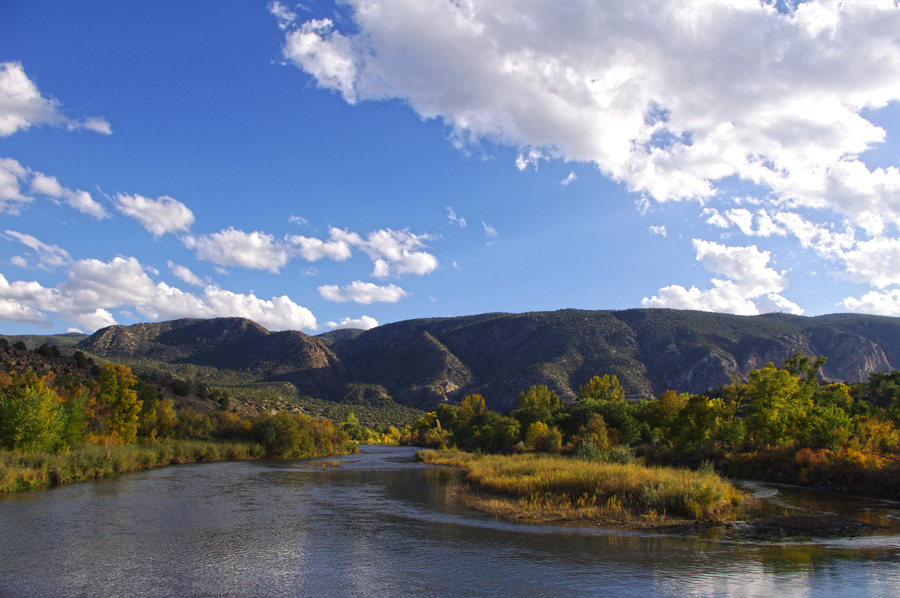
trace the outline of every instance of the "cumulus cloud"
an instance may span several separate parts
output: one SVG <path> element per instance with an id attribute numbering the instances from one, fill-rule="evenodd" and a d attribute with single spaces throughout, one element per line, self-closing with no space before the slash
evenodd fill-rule
<path id="1" fill-rule="evenodd" d="M 98 220 L 109 217 L 102 205 L 96 202 L 87 191 L 69 189 L 61 185 L 55 177 L 31 170 L 12 158 L 0 159 L 0 213 L 7 213 L 13 215 L 19 215 L 22 207 L 35 199 L 31 195 L 22 194 L 21 186 L 30 183 L 30 192 L 46 196 L 58 204 L 61 199 L 69 206 Z"/>
<path id="2" fill-rule="evenodd" d="M 840 258 L 846 266 L 846 277 L 855 282 L 864 282 L 881 289 L 891 285 L 900 284 L 900 239 L 891 239 L 883 237 L 857 243 L 854 248 L 841 254 Z"/>
<path id="3" fill-rule="evenodd" d="M 240 294 L 207 284 L 201 294 L 193 294 L 151 279 L 146 270 L 135 258 L 118 257 L 108 262 L 91 259 L 74 262 L 70 267 L 66 281 L 55 287 L 45 287 L 37 282 L 18 281 L 10 282 L 0 274 L 0 319 L 44 325 L 49 321 L 47 314 L 52 313 L 76 323 L 84 329 L 92 330 L 117 323 L 111 310 L 126 310 L 133 311 L 150 320 L 190 317 L 204 318 L 234 316 L 250 318 L 268 328 L 276 330 L 293 329 L 316 330 L 316 319 L 309 310 L 296 304 L 286 296 L 261 299 L 252 294 Z"/>
<path id="4" fill-rule="evenodd" d="M 326 242 L 316 238 L 293 235 L 286 238 L 289 243 L 296 246 L 298 254 L 308 261 L 314 262 L 325 257 L 337 261 L 344 261 L 350 258 L 352 254 L 352 247 L 360 243 L 362 239 L 357 235 L 332 227 L 330 231 L 330 237 Z"/>
<path id="5" fill-rule="evenodd" d="M 136 220 L 149 232 L 157 238 L 167 233 L 187 232 L 194 221 L 194 215 L 189 208 L 174 198 L 163 196 L 155 200 L 138 195 L 120 194 L 116 195 L 116 206 L 119 212 Z"/>
<path id="6" fill-rule="evenodd" d="M 396 231 L 391 229 L 382 229 L 368 234 L 365 240 L 358 239 L 355 244 L 372 259 L 375 265 L 372 276 L 381 278 L 393 275 L 413 274 L 422 275 L 430 273 L 438 267 L 438 259 L 433 255 L 421 249 L 426 248 L 426 242 L 432 239 L 431 235 L 424 234 L 418 235 L 405 230 Z"/>
<path id="7" fill-rule="evenodd" d="M 223 266 L 235 266 L 252 269 L 265 270 L 276 273 L 287 264 L 292 255 L 293 249 L 290 245 L 276 241 L 273 235 L 256 231 L 248 233 L 231 228 L 207 235 L 185 237 L 183 241 L 188 248 L 194 250 L 198 258 Z"/>
<path id="8" fill-rule="evenodd" d="M 425 250 L 426 242 L 434 238 L 426 234 L 417 234 L 404 230 L 383 229 L 371 232 L 364 237 L 357 233 L 331 226 L 328 239 L 295 235 L 286 235 L 283 240 L 276 240 L 273 235 L 257 231 L 248 233 L 231 228 L 210 235 L 188 236 L 182 239 L 186 246 L 195 251 L 198 258 L 211 261 L 221 266 L 236 266 L 277 272 L 292 259 L 298 256 L 310 262 L 326 259 L 344 261 L 350 258 L 356 249 L 364 253 L 375 263 L 372 275 L 379 278 L 409 274 L 427 275 L 438 267 L 437 257 Z"/>
<path id="9" fill-rule="evenodd" d="M 327 301 L 338 302 L 346 302 L 351 301 L 362 304 L 368 304 L 379 302 L 395 303 L 410 294 L 396 285 L 381 286 L 359 281 L 354 282 L 341 288 L 336 285 L 323 285 L 318 288 L 320 296 Z"/>
<path id="10" fill-rule="evenodd" d="M 900 223 L 900 171 L 896 167 L 869 169 L 858 156 L 885 140 L 885 131 L 866 119 L 866 111 L 900 99 L 900 8 L 894 0 L 859 2 L 818 1 L 778 4 L 753 0 L 702 0 L 688 3 L 648 0 L 620 3 L 570 3 L 563 7 L 555 0 L 536 0 L 510 8 L 507 3 L 484 0 L 421 3 L 415 0 L 348 0 L 351 18 L 340 26 L 329 19 L 290 22 L 278 17 L 286 30 L 284 58 L 310 74 L 319 86 L 340 93 L 347 102 L 401 98 L 423 118 L 440 118 L 452 128 L 451 139 L 461 144 L 486 140 L 518 148 L 517 167 L 523 170 L 548 158 L 593 162 L 605 175 L 657 200 L 712 198 L 722 180 L 733 176 L 770 189 L 776 200 L 798 206 L 836 210 L 876 235 L 884 222 Z"/>
<path id="11" fill-rule="evenodd" d="M 694 286 L 689 289 L 679 285 L 673 285 L 660 289 L 658 295 L 641 300 L 644 307 L 687 309 L 732 313 L 743 315 L 755 315 L 762 312 L 781 311 L 798 314 L 803 312 L 801 307 L 777 294 L 788 286 L 785 274 L 768 266 L 771 258 L 769 251 L 761 251 L 755 246 L 735 247 L 702 240 L 694 239 L 693 244 L 698 262 L 708 271 L 727 277 L 727 279 L 712 278 L 712 289 L 701 290 Z"/>
<path id="12" fill-rule="evenodd" d="M 204 281 L 198 276 L 192 272 L 189 268 L 175 263 L 170 260 L 166 263 L 174 275 L 185 283 L 200 287 L 205 286 Z"/>
<path id="13" fill-rule="evenodd" d="M 42 242 L 33 236 L 15 231 L 10 230 L 6 230 L 5 234 L 33 250 L 37 267 L 48 270 L 68 265 L 73 261 L 70 254 L 64 249 L 56 245 L 50 245 Z M 28 261 L 21 257 L 18 265 L 25 267 L 29 265 Z"/>
<path id="14" fill-rule="evenodd" d="M 357 329 L 368 330 L 376 327 L 380 324 L 375 319 L 364 314 L 362 317 L 356 319 L 352 319 L 348 317 L 343 318 L 338 322 L 327 322 L 326 325 L 333 329 Z"/>
<path id="15" fill-rule="evenodd" d="M 20 130 L 26 130 L 35 125 L 65 126 L 71 130 L 85 129 L 107 135 L 112 133 L 110 124 L 104 119 L 97 117 L 91 117 L 81 120 L 69 118 L 61 112 L 61 104 L 56 99 L 43 97 L 34 83 L 26 74 L 21 64 L 17 62 L 0 62 L 0 137 L 8 136 Z"/>
<path id="16" fill-rule="evenodd" d="M 26 180 L 29 175 L 29 171 L 17 161 L 9 158 L 2 158 L 0 162 L 0 213 L 19 215 L 23 206 L 33 201 L 33 197 L 21 193 L 20 183 Z"/>
<path id="17" fill-rule="evenodd" d="M 93 199 L 89 192 L 78 190 L 73 190 L 63 187 L 55 177 L 38 172 L 34 172 L 31 182 L 31 192 L 48 196 L 56 200 L 62 199 L 69 206 L 98 220 L 110 217 L 103 206 Z"/>
<path id="18" fill-rule="evenodd" d="M 841 305 L 851 312 L 871 314 L 896 317 L 900 316 L 900 289 L 892 289 L 884 291 L 871 291 L 867 293 L 860 298 L 846 298 L 838 304 Z"/>

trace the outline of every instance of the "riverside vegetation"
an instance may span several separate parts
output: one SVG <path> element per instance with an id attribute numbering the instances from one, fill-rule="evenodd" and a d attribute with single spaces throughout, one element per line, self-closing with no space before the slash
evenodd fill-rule
<path id="1" fill-rule="evenodd" d="M 176 414 L 172 399 L 161 399 L 157 388 L 137 376 L 125 365 L 92 364 L 76 352 L 70 363 L 62 363 L 58 373 L 47 364 L 66 360 L 46 344 L 36 351 L 45 361 L 24 359 L 31 356 L 23 343 L 12 346 L 0 338 L 0 350 L 7 363 L 27 362 L 27 366 L 0 370 L 0 492 L 37 488 L 175 463 L 272 458 L 308 458 L 350 453 L 357 450 L 351 435 L 368 438 L 371 432 L 354 420 L 338 426 L 330 420 L 285 412 L 244 417 L 222 409 L 204 413 L 188 410 Z M 43 373 L 39 376 L 33 368 L 39 366 Z"/>
<path id="2" fill-rule="evenodd" d="M 546 386 L 535 386 L 519 394 L 519 408 L 503 415 L 487 409 L 482 395 L 468 395 L 457 405 L 442 405 L 412 425 L 401 441 L 408 444 L 443 449 L 454 447 L 470 452 L 419 452 L 425 462 L 460 466 L 467 472 L 462 495 L 474 507 L 504 516 L 537 520 L 651 521 L 664 514 L 701 520 L 726 520 L 738 516 L 752 502 L 715 474 L 766 480 L 900 498 L 900 372 L 871 375 L 869 382 L 855 385 L 821 383 L 818 374 L 824 360 L 795 355 L 781 367 L 769 366 L 751 372 L 746 382 L 737 382 L 701 395 L 668 391 L 654 401 L 626 402 L 616 376 L 596 376 L 579 388 L 577 402 L 566 406 Z"/>

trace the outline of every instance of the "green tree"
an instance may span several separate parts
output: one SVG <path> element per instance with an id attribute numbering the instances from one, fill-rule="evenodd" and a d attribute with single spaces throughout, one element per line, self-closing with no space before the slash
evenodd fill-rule
<path id="1" fill-rule="evenodd" d="M 0 391 L 0 446 L 6 449 L 25 452 L 40 451 L 50 451 L 60 448 L 60 442 L 65 424 L 65 416 L 56 393 L 44 385 L 43 381 L 38 381 L 15 386 L 10 386 Z"/>
<path id="2" fill-rule="evenodd" d="M 807 416 L 813 406 L 812 396 L 815 390 L 788 369 L 777 369 L 772 367 L 751 371 L 744 393 L 748 413 L 747 430 L 753 439 L 764 444 L 775 445 L 795 442 L 804 436 Z"/>
<path id="3" fill-rule="evenodd" d="M 744 436 L 744 422 L 736 416 L 736 405 L 727 403 L 720 398 L 710 398 L 700 395 L 692 395 L 669 426 L 667 433 L 667 437 L 677 449 L 683 452 L 689 452 L 707 443 L 717 443 L 724 446 L 732 447 L 742 441 Z"/>
<path id="4" fill-rule="evenodd" d="M 525 446 L 530 449 L 539 452 L 557 453 L 561 447 L 561 434 L 559 430 L 554 427 L 549 427 L 544 422 L 538 421 L 529 425 L 526 431 L 525 438 Z"/>
<path id="5" fill-rule="evenodd" d="M 271 458 L 298 458 L 315 455 L 316 449 L 315 440 L 306 428 L 302 426 L 299 419 L 290 413 L 282 412 L 274 415 L 265 415 L 258 418 L 254 423 L 251 429 L 251 435 L 254 440 L 263 446 L 267 456 Z"/>
<path id="6" fill-rule="evenodd" d="M 551 423 L 555 414 L 559 411 L 561 405 L 557 394 L 545 385 L 531 387 L 528 392 L 520 392 L 518 400 L 519 407 L 515 414 L 521 425 L 525 429 L 533 423 L 538 422 Z"/>

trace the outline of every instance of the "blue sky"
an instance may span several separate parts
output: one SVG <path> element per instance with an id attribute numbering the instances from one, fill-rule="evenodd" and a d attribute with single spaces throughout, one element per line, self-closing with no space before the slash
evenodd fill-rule
<path id="1" fill-rule="evenodd" d="M 668 307 L 750 314 L 776 311 L 809 315 L 849 311 L 900 316 L 900 8 L 893 0 L 770 4 L 753 0 L 638 0 L 613 7 L 594 2 L 354 0 L 343 2 L 50 2 L 12 0 L 0 9 L 0 332 L 10 334 L 93 330 L 108 325 L 191 317 L 245 316 L 273 330 L 300 329 L 310 333 L 416 318 L 534 310 Z"/>

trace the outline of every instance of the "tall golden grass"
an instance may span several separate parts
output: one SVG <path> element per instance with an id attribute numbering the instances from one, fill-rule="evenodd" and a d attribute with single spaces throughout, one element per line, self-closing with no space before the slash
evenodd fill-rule
<path id="1" fill-rule="evenodd" d="M 742 504 L 746 504 L 749 498 L 710 469 L 695 471 L 663 467 L 649 467 L 638 464 L 599 463 L 556 455 L 536 454 L 474 456 L 465 453 L 441 451 L 418 451 L 419 459 L 427 463 L 459 466 L 466 471 L 464 482 L 474 493 L 467 497 L 468 502 L 477 508 L 503 516 L 533 519 L 582 519 L 615 520 L 624 522 L 672 517 L 709 521 L 719 521 L 737 518 Z"/>
<path id="2" fill-rule="evenodd" d="M 110 445 L 86 444 L 74 447 L 67 453 L 36 452 L 27 454 L 0 451 L 0 493 L 34 489 L 113 475 L 167 465 L 185 463 L 260 459 L 264 453 L 262 447 L 254 443 L 187 440 L 163 440 L 139 445 Z"/>

